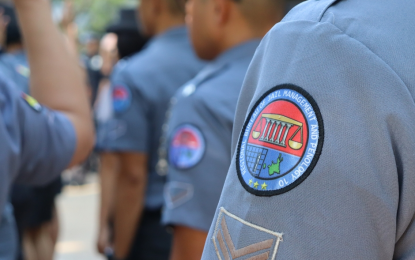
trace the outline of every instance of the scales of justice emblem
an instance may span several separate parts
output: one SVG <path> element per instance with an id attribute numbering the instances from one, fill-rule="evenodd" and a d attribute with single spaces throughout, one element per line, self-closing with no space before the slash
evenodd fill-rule
<path id="1" fill-rule="evenodd" d="M 237 169 L 240 180 L 246 185 L 244 185 L 250 192 L 261 191 L 263 195 L 284 189 L 298 180 L 307 170 L 315 157 L 315 153 L 308 154 L 309 148 L 315 151 L 318 145 L 319 139 L 314 137 L 318 136 L 318 122 L 315 110 L 307 98 L 295 89 L 283 88 L 269 93 L 262 97 L 253 108 L 243 130 L 238 149 Z"/>

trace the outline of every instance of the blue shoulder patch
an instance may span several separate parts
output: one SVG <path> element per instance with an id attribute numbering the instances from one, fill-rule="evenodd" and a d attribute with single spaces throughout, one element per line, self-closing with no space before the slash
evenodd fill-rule
<path id="1" fill-rule="evenodd" d="M 174 167 L 180 169 L 188 169 L 198 164 L 201 160 L 204 154 L 205 150 L 205 141 L 202 134 L 199 129 L 192 125 L 188 124 L 185 124 L 178 127 L 173 133 L 172 138 L 170 142 L 169 153 L 169 163 Z"/>
<path id="2" fill-rule="evenodd" d="M 126 87 L 122 85 L 115 85 L 112 92 L 113 104 L 114 112 L 119 113 L 125 112 L 129 107 L 130 107 L 132 98 L 130 90 Z"/>

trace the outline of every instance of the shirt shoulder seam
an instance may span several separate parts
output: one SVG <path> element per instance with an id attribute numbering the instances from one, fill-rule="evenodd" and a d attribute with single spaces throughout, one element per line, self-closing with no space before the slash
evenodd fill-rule
<path id="1" fill-rule="evenodd" d="M 357 42 L 365 48 L 372 54 L 376 57 L 392 72 L 407 89 L 410 94 L 409 88 L 408 86 L 393 68 L 382 58 L 370 48 L 362 42 L 359 40 L 346 33 L 337 26 L 335 24 L 327 22 L 319 22 L 317 23 L 324 24 L 328 24 L 332 26 L 338 30 L 344 35 L 353 40 Z"/>

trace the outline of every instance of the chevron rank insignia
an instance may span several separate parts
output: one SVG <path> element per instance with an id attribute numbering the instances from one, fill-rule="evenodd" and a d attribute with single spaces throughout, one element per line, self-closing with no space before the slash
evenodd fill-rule
<path id="1" fill-rule="evenodd" d="M 280 243 L 283 239 L 282 233 L 274 232 L 246 221 L 232 214 L 223 208 L 221 208 L 218 217 L 212 239 L 216 252 L 217 256 L 219 260 L 276 260 L 277 253 Z"/>

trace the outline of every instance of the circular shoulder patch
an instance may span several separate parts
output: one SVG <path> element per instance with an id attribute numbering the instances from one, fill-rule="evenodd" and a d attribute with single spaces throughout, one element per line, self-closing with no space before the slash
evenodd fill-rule
<path id="1" fill-rule="evenodd" d="M 179 169 L 188 169 L 194 166 L 199 163 L 203 156 L 205 151 L 205 141 L 201 132 L 194 126 L 189 124 L 185 124 L 178 127 L 174 132 L 170 143 L 169 152 L 169 164 Z"/>
<path id="2" fill-rule="evenodd" d="M 239 142 L 236 163 L 239 180 L 247 191 L 258 196 L 270 196 L 282 194 L 294 188 L 305 180 L 310 174 L 317 162 L 321 153 L 324 139 L 324 128 L 320 110 L 311 95 L 301 88 L 293 85 L 286 84 L 278 86 L 270 90 L 261 97 L 252 109 L 244 125 Z"/>
<path id="3" fill-rule="evenodd" d="M 131 94 L 130 90 L 126 87 L 122 85 L 116 85 L 113 89 L 112 93 L 113 103 L 114 112 L 119 113 L 121 113 L 125 111 L 130 107 L 131 103 Z"/>

